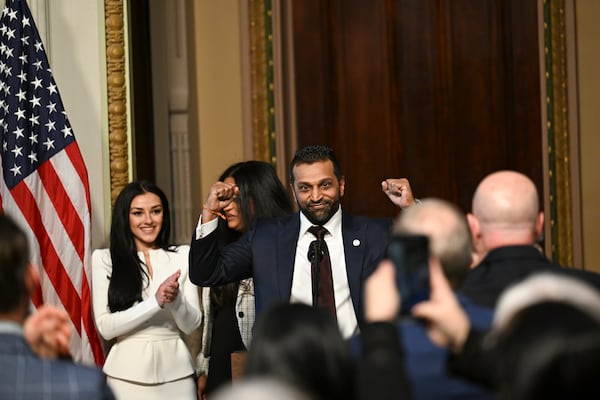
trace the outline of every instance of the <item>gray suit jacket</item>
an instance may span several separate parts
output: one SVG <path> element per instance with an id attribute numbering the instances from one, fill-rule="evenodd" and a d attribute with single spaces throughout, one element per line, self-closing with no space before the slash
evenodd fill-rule
<path id="1" fill-rule="evenodd" d="M 105 377 L 101 370 L 94 368 L 75 364 L 69 361 L 58 361 L 38 358 L 31 350 L 22 336 L 10 333 L 0 333 L 0 399 L 7 400 L 17 399 L 26 400 L 34 400 L 50 398 L 55 400 L 70 399 L 103 400 L 115 400 L 114 396 L 106 384 Z"/>
<path id="2" fill-rule="evenodd" d="M 255 303 L 257 317 L 269 305 L 275 302 L 288 302 L 290 298 L 296 248 L 300 227 L 299 212 L 290 216 L 258 220 L 248 232 L 237 241 L 219 250 L 217 231 L 201 239 L 193 239 L 191 244 L 189 274 L 191 281 L 199 286 L 215 286 L 230 282 L 253 277 L 255 288 Z M 362 286 L 365 279 L 374 269 L 385 253 L 392 220 L 354 216 L 342 211 L 342 232 L 349 288 L 358 322 L 362 323 Z"/>

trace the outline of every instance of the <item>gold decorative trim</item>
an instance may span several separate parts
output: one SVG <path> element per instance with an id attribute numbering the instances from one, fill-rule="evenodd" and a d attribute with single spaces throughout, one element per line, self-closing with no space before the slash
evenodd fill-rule
<path id="1" fill-rule="evenodd" d="M 105 0 L 105 24 L 107 76 L 108 108 L 109 146 L 110 170 L 111 200 L 113 204 L 119 192 L 129 181 L 128 173 L 129 169 L 127 124 L 125 54 L 124 25 L 123 0 Z"/>
<path id="2" fill-rule="evenodd" d="M 552 238 L 552 258 L 561 265 L 573 266 L 573 233 L 571 177 L 569 137 L 568 82 L 565 0 L 544 0 L 545 58 L 548 118 L 547 124 L 550 191 L 550 219 Z"/>
<path id="3" fill-rule="evenodd" d="M 253 145 L 252 152 L 253 158 L 259 160 L 273 162 L 271 153 L 270 155 L 269 124 L 269 100 L 267 83 L 268 81 L 268 65 L 267 44 L 265 38 L 265 33 L 267 32 L 266 11 L 266 0 L 251 0 L 249 9 L 250 65 L 250 81 L 252 120 L 252 141 Z"/>

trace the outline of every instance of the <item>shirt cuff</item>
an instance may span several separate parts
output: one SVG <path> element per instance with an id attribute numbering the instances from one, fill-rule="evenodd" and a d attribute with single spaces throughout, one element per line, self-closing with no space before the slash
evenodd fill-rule
<path id="1" fill-rule="evenodd" d="M 218 226 L 218 218 L 216 218 L 204 224 L 202 222 L 202 217 L 200 214 L 196 228 L 195 233 L 195 239 L 201 239 L 216 230 Z"/>

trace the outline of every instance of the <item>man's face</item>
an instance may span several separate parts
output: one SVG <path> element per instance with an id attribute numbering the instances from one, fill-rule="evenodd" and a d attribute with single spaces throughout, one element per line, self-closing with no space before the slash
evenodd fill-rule
<path id="1" fill-rule="evenodd" d="M 292 186 L 292 190 L 295 199 L 300 209 L 312 224 L 323 225 L 333 216 L 338 209 L 340 204 L 340 200 L 344 193 L 345 179 L 338 180 L 334 173 L 333 163 L 329 160 L 324 161 L 318 161 L 311 164 L 298 164 L 293 168 L 294 182 Z"/>

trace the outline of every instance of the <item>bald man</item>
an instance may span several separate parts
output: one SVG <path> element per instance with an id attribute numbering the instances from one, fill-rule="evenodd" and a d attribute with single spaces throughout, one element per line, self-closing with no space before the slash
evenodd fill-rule
<path id="1" fill-rule="evenodd" d="M 476 304 L 487 307 L 494 307 L 501 292 L 510 285 L 519 281 L 533 273 L 544 271 L 552 271 L 582 278 L 600 288 L 600 275 L 582 270 L 563 269 L 557 264 L 547 259 L 536 244 L 536 239 L 542 234 L 544 222 L 543 212 L 539 208 L 539 198 L 535 184 L 527 176 L 515 171 L 503 170 L 488 175 L 481 181 L 476 190 L 472 202 L 472 211 L 467 216 L 474 246 L 474 266 L 467 276 L 460 291 Z"/>

